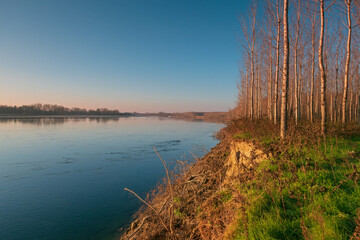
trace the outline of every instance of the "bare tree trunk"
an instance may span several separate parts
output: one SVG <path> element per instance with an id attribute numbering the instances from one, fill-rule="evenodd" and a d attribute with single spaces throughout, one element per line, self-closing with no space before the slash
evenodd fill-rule
<path id="1" fill-rule="evenodd" d="M 328 48 L 327 50 L 325 46 L 324 55 L 324 65 L 325 73 L 329 72 L 328 71 Z M 325 103 L 327 111 L 326 114 L 327 122 L 329 118 L 329 114 L 328 114 L 331 110 L 331 104 L 328 104 L 327 100 L 326 99 Z M 330 101 L 331 99 L 332 91 L 331 80 L 330 83 L 330 91 L 327 89 L 326 88 L 325 95 L 327 98 L 330 92 Z M 328 79 L 327 82 L 326 81 L 325 85 L 328 85 Z M 326 46 L 326 43 L 323 44 Z M 330 120 L 331 122 L 331 118 L 330 116 Z M 326 32 L 325 35 L 326 37 Z"/>
<path id="2" fill-rule="evenodd" d="M 250 23 L 246 22 L 247 21 L 242 22 L 242 26 L 244 37 L 245 35 L 246 42 L 247 60 L 249 61 L 247 66 L 245 67 L 250 68 L 249 79 L 250 77 L 250 88 L 248 92 L 249 96 L 249 116 L 251 120 L 253 120 L 255 115 L 255 100 L 254 100 L 256 96 L 254 92 L 255 90 L 255 72 L 254 59 L 256 39 L 256 5 L 256 1 L 252 1 L 251 12 L 251 19 Z M 250 24 L 250 30 L 248 27 Z"/>
<path id="3" fill-rule="evenodd" d="M 257 82 L 257 97 L 256 95 L 257 101 L 257 119 L 260 119 L 261 115 L 261 110 L 260 95 L 260 76 L 259 72 L 260 70 L 258 65 L 257 70 L 257 80 L 256 78 Z"/>
<path id="4" fill-rule="evenodd" d="M 294 112 L 295 122 L 297 125 L 298 121 L 298 114 L 299 116 L 298 109 L 299 98 L 298 93 L 298 80 L 297 63 L 297 57 L 298 52 L 297 47 L 295 47 L 294 60 Z"/>
<path id="5" fill-rule="evenodd" d="M 355 121 L 359 123 L 359 117 L 360 113 L 359 102 L 360 94 L 358 93 L 357 93 L 355 106 L 356 116 Z"/>
<path id="6" fill-rule="evenodd" d="M 310 121 L 313 122 L 314 106 L 314 84 L 315 66 L 315 31 L 316 21 L 316 17 L 315 15 L 312 19 L 312 47 L 311 66 L 311 71 L 310 96 Z"/>
<path id="7" fill-rule="evenodd" d="M 279 17 L 278 16 L 277 31 L 277 43 L 276 54 L 277 54 L 276 61 L 275 80 L 274 99 L 274 123 L 277 124 L 277 120 L 278 118 L 277 114 L 278 102 L 278 92 L 279 92 L 278 88 L 279 78 L 279 74 L 280 48 L 280 43 L 281 25 L 281 21 Z"/>
<path id="8" fill-rule="evenodd" d="M 289 45 L 288 24 L 288 0 L 284 0 L 284 11 L 283 15 L 284 21 L 284 52 L 283 71 L 282 92 L 281 114 L 280 133 L 280 137 L 284 139 L 287 128 L 287 104 L 288 96 L 289 74 Z"/>
<path id="9" fill-rule="evenodd" d="M 251 102 L 250 95 L 250 91 L 251 91 L 250 87 L 249 74 L 247 69 L 246 79 L 247 85 L 247 107 L 246 105 L 247 109 L 247 118 L 251 118 L 250 109 L 250 100 Z"/>
<path id="10" fill-rule="evenodd" d="M 345 124 L 346 122 L 346 107 L 348 91 L 348 86 L 349 68 L 350 64 L 351 44 L 352 25 L 351 20 L 351 0 L 344 0 L 347 6 L 347 18 L 348 30 L 347 49 L 347 53 L 345 66 L 344 81 L 343 93 L 342 108 L 342 123 Z"/>
<path id="11" fill-rule="evenodd" d="M 245 85 L 242 84 L 241 87 L 244 88 L 245 88 L 244 101 L 244 117 L 246 117 L 247 119 L 248 115 L 248 93 L 247 78 L 247 74 L 245 71 L 244 75 L 243 80 L 245 83 Z"/>
<path id="12" fill-rule="evenodd" d="M 324 6 L 324 0 L 320 0 L 320 11 L 321 27 L 320 31 L 319 50 L 319 66 L 320 70 L 321 88 L 321 96 L 320 100 L 321 104 L 321 132 L 324 136 L 325 135 L 326 129 L 326 75 L 324 67 L 323 53 L 325 22 L 324 15 L 325 11 Z"/>
<path id="13" fill-rule="evenodd" d="M 352 118 L 353 114 L 351 113 L 353 113 L 352 109 L 353 103 L 353 92 L 354 91 L 350 90 L 350 95 L 349 110 L 349 121 L 352 122 Z"/>
<path id="14" fill-rule="evenodd" d="M 338 100 L 337 102 L 338 96 L 338 60 L 340 44 L 340 36 L 339 39 L 339 44 L 336 53 L 335 73 L 335 78 L 334 87 L 335 85 L 334 92 L 334 96 L 333 113 L 333 122 L 337 122 L 338 120 Z"/>
<path id="15" fill-rule="evenodd" d="M 258 69 L 258 104 L 259 118 L 262 118 L 262 106 L 263 108 L 262 103 L 262 86 L 261 86 L 262 84 L 261 77 L 262 76 L 261 69 L 262 71 L 261 66 L 259 66 Z"/>
<path id="16" fill-rule="evenodd" d="M 334 92 L 330 91 L 330 109 L 329 107 L 330 111 L 329 109 L 330 115 L 330 121 L 333 122 L 334 122 L 333 113 L 333 93 Z"/>
<path id="17" fill-rule="evenodd" d="M 298 58 L 298 47 L 300 31 L 300 14 L 301 6 L 300 8 L 301 3 L 300 0 L 299 0 L 297 4 L 297 14 L 296 12 L 297 17 L 295 38 L 294 51 L 294 107 L 295 123 L 297 124 L 299 120 L 299 92 L 298 73 L 298 62 L 297 64 Z"/>
<path id="18" fill-rule="evenodd" d="M 270 26 L 270 31 L 269 48 L 269 68 L 268 85 L 268 117 L 271 122 L 272 118 L 272 41 L 271 32 L 271 28 Z"/>
<path id="19" fill-rule="evenodd" d="M 253 50 L 251 53 L 251 80 L 250 89 L 251 87 L 250 92 L 251 90 L 250 95 L 250 116 L 252 121 L 254 118 L 254 65 L 253 54 Z"/>
<path id="20" fill-rule="evenodd" d="M 303 86 L 302 82 L 303 82 L 302 74 L 303 74 L 302 68 L 302 64 L 300 61 L 299 66 L 299 71 L 300 69 L 298 80 L 298 97 L 299 95 L 298 104 L 298 120 L 301 120 L 302 113 L 301 110 L 302 112 L 301 104 L 303 100 L 302 88 Z M 306 101 L 303 103 L 306 104 Z"/>
<path id="21" fill-rule="evenodd" d="M 335 96 L 334 101 L 335 115 L 334 119 L 336 123 L 338 120 L 338 100 L 337 102 L 338 96 L 338 50 L 337 52 L 336 62 L 335 77 Z"/>
<path id="22" fill-rule="evenodd" d="M 314 118 L 318 117 L 319 107 L 319 100 L 320 90 L 320 86 L 319 88 L 315 88 L 314 86 L 314 91 L 316 91 L 314 95 Z"/>

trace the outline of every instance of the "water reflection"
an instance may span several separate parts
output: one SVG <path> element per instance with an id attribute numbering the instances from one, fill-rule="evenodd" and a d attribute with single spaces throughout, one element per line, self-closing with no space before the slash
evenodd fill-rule
<path id="1" fill-rule="evenodd" d="M 7 123 L 33 124 L 34 125 L 41 126 L 56 125 L 63 124 L 67 122 L 87 122 L 85 121 L 92 122 L 100 123 L 115 122 L 119 122 L 120 119 L 126 119 L 133 118 L 130 116 L 14 116 L 0 116 L 0 124 Z M 217 119 L 207 118 L 203 119 L 187 118 L 181 118 L 171 117 L 171 119 L 180 121 L 193 122 L 197 122 L 202 123 L 200 122 L 217 123 L 222 124 L 225 122 L 224 119 Z M 154 117 L 158 120 L 163 121 L 169 120 L 169 117 L 159 116 L 161 117 Z M 148 118 L 154 118 L 153 116 Z"/>
<path id="2" fill-rule="evenodd" d="M 72 117 L 59 117 L 54 116 L 50 117 L 0 117 L 0 124 L 16 123 L 25 124 L 30 124 L 39 126 L 46 125 L 56 125 L 63 124 L 69 122 L 87 122 L 85 121 L 101 123 L 114 122 L 118 122 L 119 118 L 123 118 L 125 117 L 112 117 L 100 116 Z"/>
<path id="3" fill-rule="evenodd" d="M 165 174 L 162 164 L 153 149 L 155 146 L 171 170 L 176 166 L 178 160 L 190 160 L 194 157 L 201 157 L 204 153 L 202 145 L 213 147 L 218 141 L 211 137 L 213 132 L 219 129 L 222 125 L 209 123 L 187 122 L 168 118 L 146 117 L 107 117 L 92 116 L 88 117 L 36 117 L 0 118 L 0 239 L 21 240 L 25 239 L 78 240 L 86 239 L 109 240 L 118 239 L 116 235 L 118 229 L 129 223 L 131 217 L 141 204 L 122 190 L 126 187 L 132 189 L 143 197 Z"/>

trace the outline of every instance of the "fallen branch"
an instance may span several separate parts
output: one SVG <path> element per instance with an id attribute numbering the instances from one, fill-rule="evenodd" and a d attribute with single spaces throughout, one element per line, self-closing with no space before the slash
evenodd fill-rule
<path id="1" fill-rule="evenodd" d="M 172 186 L 168 170 L 164 161 L 161 156 L 158 152 L 154 146 L 153 148 L 160 159 L 161 160 L 166 171 L 167 179 L 168 177 L 168 182 L 171 194 L 172 198 L 173 197 L 173 193 Z"/>
<path id="2" fill-rule="evenodd" d="M 166 225 L 161 217 L 153 207 L 139 196 L 134 192 L 131 190 L 127 188 L 124 188 L 125 191 L 128 191 L 133 194 L 140 200 L 147 205 L 150 209 L 154 211 L 155 213 L 159 218 L 162 224 L 165 228 L 168 232 L 169 231 Z"/>
<path id="3" fill-rule="evenodd" d="M 132 232 L 130 236 L 128 236 L 127 240 L 131 240 L 135 235 L 141 228 L 143 226 L 144 222 L 149 216 L 145 216 L 142 221 L 140 225 L 138 226 L 136 230 Z"/>

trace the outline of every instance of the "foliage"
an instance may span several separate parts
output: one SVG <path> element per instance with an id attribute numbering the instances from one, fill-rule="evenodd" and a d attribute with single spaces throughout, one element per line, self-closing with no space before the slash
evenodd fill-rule
<path id="1" fill-rule="evenodd" d="M 192 165 L 182 164 L 180 170 L 172 175 L 170 188 L 167 180 L 157 188 L 152 197 L 147 200 L 151 207 L 139 212 L 137 219 L 123 237 L 124 240 L 136 235 L 136 239 L 349 239 L 360 235 L 360 189 L 358 185 L 360 177 L 360 127 L 355 125 L 329 125 L 328 137 L 324 139 L 319 129 L 319 123 L 300 122 L 296 125 L 291 122 L 285 139 L 278 139 L 278 128 L 268 120 L 249 121 L 245 119 L 234 121 L 217 134 L 222 141 L 203 158 L 198 160 Z M 227 176 L 230 146 L 235 141 L 248 142 L 269 155 L 268 159 L 248 165 L 239 163 L 239 174 L 231 178 Z"/>
<path id="2" fill-rule="evenodd" d="M 122 113 L 117 110 L 110 110 L 106 108 L 99 108 L 95 110 L 89 110 L 81 108 L 69 108 L 62 106 L 58 105 L 44 104 L 34 104 L 32 105 L 12 106 L 0 105 L 0 114 L 11 115 L 112 115 L 127 116 L 131 116 L 133 113 Z"/>
<path id="3" fill-rule="evenodd" d="M 322 138 L 316 125 L 314 126 L 304 123 L 298 126 L 289 128 L 291 133 L 283 142 L 266 133 L 270 131 L 263 130 L 265 125 L 258 127 L 256 136 L 258 144 L 265 149 L 270 150 L 272 157 L 254 169 L 253 177 L 247 181 L 242 180 L 240 191 L 246 195 L 248 200 L 246 210 L 238 220 L 237 226 L 233 234 L 233 239 L 349 239 L 355 232 L 357 215 L 360 208 L 360 187 L 358 186 L 360 165 L 359 159 L 360 153 L 360 135 L 359 128 L 355 126 L 348 126 L 344 132 L 340 126 L 329 126 L 331 133 L 326 139 Z"/>

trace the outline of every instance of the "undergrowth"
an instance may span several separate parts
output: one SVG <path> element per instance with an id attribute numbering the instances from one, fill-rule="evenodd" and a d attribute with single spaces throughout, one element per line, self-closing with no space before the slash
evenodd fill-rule
<path id="1" fill-rule="evenodd" d="M 358 185 L 360 177 L 360 130 L 359 126 L 349 124 L 345 127 L 338 125 L 329 125 L 326 139 L 321 136 L 319 123 L 300 122 L 297 126 L 291 122 L 285 139 L 280 140 L 277 126 L 266 120 L 253 121 L 235 120 L 217 134 L 221 142 L 204 157 L 189 165 L 181 163 L 178 171 L 170 175 L 171 181 L 164 179 L 164 183 L 158 186 L 147 200 L 148 207 L 139 212 L 136 220 L 124 235 L 122 239 L 360 239 L 360 189 Z M 239 173 L 235 178 L 227 179 L 227 162 L 230 155 L 230 146 L 234 141 L 248 142 L 262 150 L 268 157 L 264 160 L 251 165 L 239 164 Z"/>
<path id="2" fill-rule="evenodd" d="M 289 136 L 282 141 L 277 137 L 277 129 L 271 127 L 271 123 L 265 124 L 255 123 L 245 128 L 240 120 L 235 126 L 243 126 L 233 135 L 234 139 L 251 133 L 252 139 L 258 146 L 271 154 L 269 160 L 263 162 L 253 169 L 253 176 L 250 180 L 241 179 L 242 184 L 239 190 L 247 197 L 246 210 L 241 212 L 231 238 L 236 239 L 352 239 L 357 239 L 355 229 L 359 227 L 357 221 L 360 208 L 360 189 L 358 185 L 359 177 L 360 134 L 358 126 L 349 126 L 344 131 L 341 126 L 329 126 L 328 134 L 325 140 L 321 135 L 317 124 L 302 123 L 289 129 Z"/>

